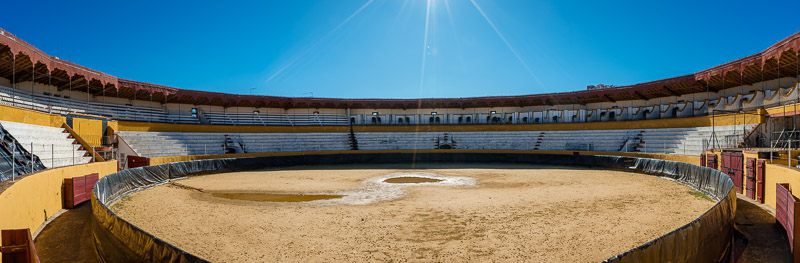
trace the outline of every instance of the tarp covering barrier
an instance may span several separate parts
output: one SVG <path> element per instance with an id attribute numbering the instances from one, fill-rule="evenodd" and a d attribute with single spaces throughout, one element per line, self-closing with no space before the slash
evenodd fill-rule
<path id="1" fill-rule="evenodd" d="M 121 197 L 136 191 L 177 179 L 198 175 L 299 165 L 340 164 L 362 163 L 367 164 L 387 163 L 406 164 L 411 168 L 417 163 L 445 163 L 452 162 L 475 163 L 519 163 L 576 166 L 581 166 L 631 171 L 669 178 L 694 188 L 713 198 L 717 203 L 700 217 L 677 229 L 631 250 L 610 258 L 605 262 L 729 262 L 733 245 L 733 226 L 736 203 L 733 180 L 718 170 L 679 162 L 632 157 L 571 155 L 488 153 L 460 153 L 428 153 L 330 154 L 203 160 L 182 162 L 129 169 L 102 178 L 96 185 L 92 195 L 93 209 L 93 237 L 100 262 L 205 262 L 205 260 L 182 250 L 142 230 L 114 214 L 108 207 Z M 171 220 L 167 216 L 162 220 Z"/>

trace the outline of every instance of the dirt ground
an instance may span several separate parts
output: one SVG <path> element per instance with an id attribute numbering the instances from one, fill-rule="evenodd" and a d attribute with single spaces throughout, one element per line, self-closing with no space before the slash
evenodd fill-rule
<path id="1" fill-rule="evenodd" d="M 35 243 L 39 259 L 43 262 L 98 262 L 92 239 L 91 223 L 92 211 L 91 202 L 85 202 L 73 209 L 69 210 L 48 224 L 36 238 Z"/>
<path id="2" fill-rule="evenodd" d="M 268 262 L 283 261 L 306 262 L 355 261 L 450 261 L 597 262 L 621 253 L 669 232 L 700 216 L 714 204 L 712 200 L 679 183 L 643 174 L 568 167 L 496 164 L 444 164 L 418 166 L 414 171 L 399 165 L 302 166 L 284 169 L 208 175 L 177 181 L 181 186 L 167 184 L 135 193 L 114 204 L 112 209 L 126 220 L 188 252 L 215 262 Z M 364 180 L 397 172 L 424 172 L 443 177 L 455 176 L 476 178 L 476 186 L 405 186 L 401 198 L 363 205 L 316 205 L 309 203 L 282 203 L 224 199 L 212 196 L 211 191 L 231 191 L 281 193 L 331 193 L 364 187 Z"/>

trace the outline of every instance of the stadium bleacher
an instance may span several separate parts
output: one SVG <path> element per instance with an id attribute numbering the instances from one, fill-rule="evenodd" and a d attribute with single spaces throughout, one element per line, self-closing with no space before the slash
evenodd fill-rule
<path id="1" fill-rule="evenodd" d="M 133 132 L 125 131 L 119 133 L 120 138 L 133 148 L 138 155 L 148 157 L 209 154 L 222 154 L 224 142 L 227 134 L 236 144 L 242 143 L 246 152 L 280 152 L 305 151 L 349 150 L 347 133 L 224 133 L 192 133 L 170 132 Z"/>
<path id="2" fill-rule="evenodd" d="M 719 145 L 731 144 L 724 139 L 733 136 L 739 138 L 755 125 L 654 129 L 619 130 L 526 131 L 492 132 L 450 132 L 446 133 L 455 144 L 457 149 L 523 150 L 582 150 L 620 152 L 672 153 L 690 155 L 698 155 L 705 149 L 714 134 Z M 118 133 L 140 156 L 153 157 L 223 153 L 222 145 L 227 134 L 234 142 L 242 144 L 247 152 L 269 152 L 343 150 L 349 150 L 348 133 L 191 133 L 169 132 L 132 132 L 127 131 Z M 444 136 L 444 132 L 360 132 L 356 134 L 360 150 L 413 149 L 435 149 L 436 141 Z"/>
<path id="3" fill-rule="evenodd" d="M 19 143 L 24 149 L 39 157 L 43 165 L 48 168 L 52 168 L 77 164 L 89 163 L 93 157 L 86 157 L 87 151 L 80 148 L 81 144 L 75 144 L 75 139 L 69 138 L 70 133 L 66 133 L 64 128 L 49 127 L 29 124 L 5 121 L 0 121 L 0 123 Z"/>

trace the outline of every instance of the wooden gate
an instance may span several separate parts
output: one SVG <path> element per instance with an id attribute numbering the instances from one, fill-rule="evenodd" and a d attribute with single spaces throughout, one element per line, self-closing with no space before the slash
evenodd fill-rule
<path id="1" fill-rule="evenodd" d="M 745 191 L 746 189 L 746 196 L 752 199 L 756 199 L 755 194 L 756 196 L 756 186 L 757 166 L 755 158 L 747 158 L 746 167 L 747 169 Z"/>
<path id="2" fill-rule="evenodd" d="M 778 183 L 776 186 L 776 221 L 782 226 L 789 241 L 790 248 L 793 253 L 794 262 L 800 262 L 800 254 L 795 251 L 798 241 L 797 235 L 795 231 L 795 223 L 800 211 L 800 202 L 794 197 L 789 189 L 789 184 L 782 184 Z"/>
<path id="3" fill-rule="evenodd" d="M 758 202 L 763 204 L 764 202 L 764 193 L 765 191 L 764 184 L 765 164 L 766 160 L 758 160 L 757 163 L 757 179 L 756 190 L 757 200 Z"/>
<path id="4" fill-rule="evenodd" d="M 706 163 L 706 155 L 705 153 L 701 153 L 700 156 L 700 166 L 707 166 Z"/>
<path id="5" fill-rule="evenodd" d="M 742 170 L 743 162 L 743 153 L 727 152 L 722 153 L 721 171 L 729 175 L 732 179 L 736 187 L 737 193 L 743 193 L 743 168 Z"/>
<path id="6" fill-rule="evenodd" d="M 31 237 L 29 229 L 17 229 L 15 230 L 4 230 L 0 231 L 1 240 L 0 251 L 2 254 L 2 262 L 36 263 L 40 262 L 35 248 L 33 240 Z"/>
<path id="7" fill-rule="evenodd" d="M 707 154 L 705 160 L 706 158 L 706 161 L 705 166 L 708 167 L 712 168 L 717 169 L 717 163 L 716 159 L 717 159 L 715 154 Z"/>

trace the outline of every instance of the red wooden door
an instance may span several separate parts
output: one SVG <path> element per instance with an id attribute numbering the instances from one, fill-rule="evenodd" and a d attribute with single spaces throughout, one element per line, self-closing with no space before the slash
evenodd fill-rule
<path id="1" fill-rule="evenodd" d="M 706 166 L 706 155 L 705 153 L 701 153 L 700 156 L 700 166 Z"/>
<path id="2" fill-rule="evenodd" d="M 717 159 L 715 154 L 707 154 L 706 157 L 706 167 L 717 169 L 717 164 L 716 159 Z"/>
<path id="3" fill-rule="evenodd" d="M 760 203 L 764 203 L 764 182 L 765 164 L 765 160 L 758 160 L 757 163 L 757 169 L 756 189 L 757 201 Z"/>
<path id="4" fill-rule="evenodd" d="M 756 171 L 757 167 L 755 158 L 747 158 L 746 166 L 747 170 L 746 179 L 747 179 L 745 187 L 746 191 L 746 196 L 750 198 L 755 199 L 756 185 L 756 176 L 757 172 Z"/>
<path id="5" fill-rule="evenodd" d="M 733 181 L 735 186 L 738 193 L 743 193 L 743 168 L 742 170 L 743 162 L 743 153 L 723 152 L 722 155 L 721 172 L 728 174 Z"/>
<path id="6" fill-rule="evenodd" d="M 738 193 L 744 193 L 743 183 L 744 179 L 744 158 L 742 153 L 731 153 L 730 158 L 731 171 L 734 175 L 734 180 L 737 187 Z"/>
<path id="7" fill-rule="evenodd" d="M 721 162 L 719 170 L 728 175 L 733 179 L 733 175 L 729 172 L 729 168 L 730 158 L 729 153 L 723 152 L 721 155 Z"/>

